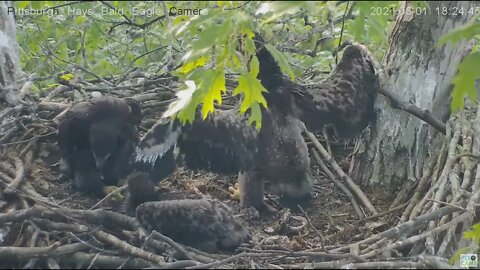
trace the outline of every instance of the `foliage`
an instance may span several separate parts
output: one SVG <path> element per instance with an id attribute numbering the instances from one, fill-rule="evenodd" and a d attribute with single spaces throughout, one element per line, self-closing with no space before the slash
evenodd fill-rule
<path id="1" fill-rule="evenodd" d="M 455 264 L 459 261 L 461 253 L 462 254 L 476 254 L 479 252 L 480 248 L 480 223 L 478 223 L 472 226 L 472 230 L 464 232 L 464 239 L 471 240 L 475 246 L 471 247 L 465 247 L 460 249 L 454 254 L 450 260 L 450 264 L 454 265 Z"/>
<path id="2" fill-rule="evenodd" d="M 480 78 L 480 69 L 478 69 L 478 63 L 480 63 L 480 53 L 478 45 L 480 37 L 480 24 L 479 15 L 471 21 L 471 22 L 452 31 L 444 36 L 439 40 L 438 45 L 441 46 L 449 42 L 454 45 L 463 40 L 477 39 L 477 45 L 472 49 L 472 53 L 463 59 L 458 68 L 458 72 L 453 80 L 454 87 L 452 93 L 452 100 L 451 107 L 452 111 L 459 109 L 463 109 L 464 105 L 464 97 L 468 96 L 472 101 L 477 102 L 477 95 L 475 87 L 475 81 Z"/>
<path id="3" fill-rule="evenodd" d="M 284 73 L 292 80 L 297 80 L 306 75 L 328 74 L 335 65 L 335 58 L 331 55 L 340 42 L 348 40 L 360 42 L 379 49 L 374 52 L 381 58 L 386 47 L 386 34 L 389 24 L 394 18 L 393 12 L 374 14 L 371 9 L 376 7 L 396 9 L 397 1 L 349 2 L 257 2 L 253 1 L 163 2 L 100 1 L 96 2 L 31 1 L 20 1 L 13 3 L 17 9 L 26 8 L 47 11 L 47 14 L 33 16 L 17 14 L 16 19 L 21 61 L 26 72 L 44 76 L 69 73 L 79 76 L 113 78 L 116 84 L 134 70 L 140 70 L 152 75 L 170 72 L 178 77 L 183 84 L 180 88 L 179 99 L 164 115 L 178 117 L 185 123 L 194 119 L 196 107 L 200 106 L 203 117 L 214 111 L 214 103 L 221 104 L 225 94 L 238 95 L 243 98 L 240 108 L 241 113 L 249 113 L 249 121 L 261 127 L 261 108 L 268 105 L 263 96 L 265 90 L 256 77 L 258 66 L 253 38 L 255 32 L 261 33 L 268 42 L 266 48 L 270 51 Z M 57 81 L 73 79 L 53 76 L 50 81 L 37 82 L 37 87 L 43 89 L 54 86 Z M 180 15 L 169 12 L 173 8 L 177 10 L 197 8 L 202 10 L 199 15 Z M 227 92 L 226 79 L 232 75 L 239 84 L 232 92 Z M 79 68 L 90 72 L 78 72 Z"/>

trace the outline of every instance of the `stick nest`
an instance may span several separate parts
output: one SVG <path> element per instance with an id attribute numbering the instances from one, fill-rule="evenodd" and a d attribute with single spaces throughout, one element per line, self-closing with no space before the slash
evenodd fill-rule
<path id="1" fill-rule="evenodd" d="M 306 132 L 305 136 L 311 151 L 315 195 L 309 207 L 280 210 L 275 217 L 260 217 L 253 211 L 242 209 L 229 195 L 228 189 L 235 185 L 235 175 L 226 176 L 205 172 L 194 172 L 181 168 L 162 182 L 161 187 L 171 191 L 190 189 L 209 194 L 229 204 L 242 221 L 247 225 L 253 237 L 252 242 L 244 244 L 233 253 L 208 254 L 180 244 L 158 232 L 145 232 L 134 218 L 124 214 L 123 203 L 111 199 L 92 199 L 70 192 L 70 181 L 61 179 L 58 162 L 60 158 L 56 142 L 56 117 L 76 102 L 86 99 L 97 91 L 121 97 L 133 97 L 142 103 L 144 115 L 141 131 L 144 132 L 154 124 L 174 97 L 177 84 L 173 78 L 166 76 L 133 78 L 115 86 L 111 83 L 88 81 L 73 81 L 44 93 L 26 94 L 19 105 L 12 107 L 2 103 L 0 112 L 0 267 L 45 268 L 87 267 L 102 268 L 275 268 L 401 268 L 438 268 L 449 267 L 448 260 L 460 247 L 477 247 L 463 238 L 463 233 L 476 222 L 475 214 L 480 194 L 480 171 L 478 161 L 480 157 L 480 135 L 480 115 L 471 109 L 453 116 L 448 124 L 442 148 L 426 158 L 422 176 L 418 179 L 407 179 L 394 200 L 387 191 L 377 188 L 366 188 L 365 193 L 349 175 L 363 144 L 361 140 L 348 144 L 336 144 L 327 140 L 320 142 L 314 134 Z M 278 198 L 269 194 L 266 202 L 276 205 Z M 232 99 L 223 107 L 236 102 Z M 232 88 L 232 80 L 226 83 Z"/>

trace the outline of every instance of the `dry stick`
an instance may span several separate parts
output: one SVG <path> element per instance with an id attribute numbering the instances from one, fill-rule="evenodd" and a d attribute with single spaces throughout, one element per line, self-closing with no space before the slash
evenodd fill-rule
<path id="1" fill-rule="evenodd" d="M 169 245 L 183 256 L 183 257 L 188 259 L 189 260 L 194 260 L 194 259 L 189 252 L 185 250 L 182 246 L 174 241 L 170 238 L 160 233 L 155 230 L 154 229 L 151 233 L 152 236 L 158 240 L 159 240 L 168 244 Z"/>
<path id="2" fill-rule="evenodd" d="M 156 269 L 184 269 L 188 267 L 201 265 L 199 264 L 202 264 L 198 262 L 193 260 L 180 260 L 182 261 L 178 261 L 162 265 L 161 267 L 155 268 Z"/>
<path id="3" fill-rule="evenodd" d="M 425 263 L 425 268 L 428 269 L 453 269 L 452 265 L 449 264 L 447 259 L 442 257 L 426 255 L 423 254 L 418 256 L 418 260 Z"/>
<path id="4" fill-rule="evenodd" d="M 345 264 L 342 268 L 353 269 L 380 269 L 391 268 L 396 269 L 405 268 L 420 269 L 425 268 L 425 263 L 421 262 L 417 262 L 395 261 L 378 261 L 376 262 L 354 263 Z"/>
<path id="5" fill-rule="evenodd" d="M 473 209 L 478 206 L 480 195 L 479 189 L 480 185 L 480 164 L 478 164 L 476 169 L 476 173 L 474 182 L 472 186 L 472 191 L 476 191 L 470 198 L 467 205 L 467 209 Z M 474 216 L 472 215 L 468 221 L 469 222 L 464 222 L 462 227 L 461 230 L 463 232 L 467 230 L 472 224 L 472 220 Z M 475 152 L 479 149 L 474 149 Z M 474 148 L 476 147 L 475 145 Z"/>
<path id="6" fill-rule="evenodd" d="M 243 252 L 233 256 L 217 261 L 211 263 L 198 265 L 199 266 L 186 267 L 186 269 L 203 269 L 214 268 L 218 268 L 236 260 L 243 257 L 247 257 L 248 253 L 247 252 Z"/>
<path id="7" fill-rule="evenodd" d="M 197 255 L 211 259 L 216 260 L 217 260 L 229 257 L 228 255 L 215 254 L 211 254 L 203 251 L 201 251 L 192 247 L 187 246 L 183 247 L 188 251 Z"/>
<path id="8" fill-rule="evenodd" d="M 89 249 L 98 251 L 105 255 L 118 255 L 118 252 L 114 251 L 107 250 L 93 245 L 89 242 L 100 244 L 98 243 L 100 242 L 96 239 L 89 239 L 90 241 L 86 240 L 88 241 L 83 240 L 73 232 L 69 232 L 68 235 L 78 242 L 80 242 L 89 247 Z M 100 243 L 102 246 L 103 244 L 104 243 Z"/>
<path id="9" fill-rule="evenodd" d="M 384 212 L 380 213 L 379 214 L 366 217 L 360 220 L 362 222 L 374 219 L 390 214 L 398 211 L 401 210 L 406 207 L 409 203 L 410 202 L 407 202 L 403 204 L 395 207 L 395 208 L 390 209 Z"/>
<path id="10" fill-rule="evenodd" d="M 435 183 L 439 173 L 445 161 L 448 152 L 447 149 L 447 141 L 445 141 L 440 151 L 437 161 L 433 170 L 434 170 L 433 174 L 430 179 L 430 184 L 433 185 Z M 424 196 L 420 203 L 417 203 L 412 210 L 409 217 L 409 220 L 411 220 L 419 215 L 424 205 L 427 201 L 427 199 L 431 197 L 433 190 L 431 187 Z M 447 136 L 448 138 L 448 134 L 451 132 L 447 132 Z"/>
<path id="11" fill-rule="evenodd" d="M 145 241 L 146 244 L 148 240 L 148 245 L 156 250 L 161 253 L 164 253 L 170 245 L 164 242 L 150 238 Z M 190 256 L 194 259 L 192 260 L 202 263 L 210 263 L 218 260 L 213 258 L 198 254 L 192 251 L 189 251 Z"/>
<path id="12" fill-rule="evenodd" d="M 384 88 L 380 88 L 379 93 L 383 95 L 390 100 L 392 108 L 400 109 L 409 113 L 413 115 L 422 120 L 433 127 L 441 133 L 446 134 L 446 125 L 436 118 L 431 112 L 427 110 L 423 110 L 412 104 L 407 104 L 403 102 L 392 93 Z"/>
<path id="13" fill-rule="evenodd" d="M 25 172 L 22 160 L 20 158 L 16 157 L 14 158 L 15 162 L 15 169 L 16 167 L 15 179 L 5 188 L 4 192 L 8 194 L 13 194 L 18 187 L 20 185 L 24 178 L 24 174 Z"/>
<path id="14" fill-rule="evenodd" d="M 443 204 L 449 204 L 454 205 L 458 204 L 463 194 L 463 190 L 459 189 L 462 187 L 460 185 L 464 186 L 468 186 L 469 179 L 468 181 L 460 183 L 461 166 L 459 163 L 455 163 L 449 174 L 450 185 L 450 189 L 451 195 L 447 196 L 447 197 L 447 202 L 449 197 L 452 197 L 450 203 L 444 202 L 440 202 Z M 456 225 L 455 227 L 450 228 L 445 237 L 437 253 L 441 251 L 440 249 L 445 249 L 450 242 L 452 235 L 450 234 L 456 230 Z M 452 219 L 458 216 L 456 212 L 452 215 Z M 439 222 L 446 222 L 448 217 L 443 217 L 445 218 Z M 434 198 L 430 200 L 435 201 Z"/>
<path id="15" fill-rule="evenodd" d="M 149 261 L 156 264 L 156 265 L 160 266 L 165 263 L 164 258 L 160 256 L 143 250 L 137 247 L 131 245 L 120 239 L 115 236 L 100 230 L 96 230 L 92 232 L 93 236 L 102 241 L 110 244 L 130 255 L 136 257 Z"/>
<path id="16" fill-rule="evenodd" d="M 132 259 L 128 261 L 126 258 L 118 257 L 114 256 L 100 255 L 89 253 L 80 252 L 76 252 L 67 256 L 61 256 L 58 258 L 62 264 L 72 265 L 76 265 L 80 264 L 80 267 L 86 267 L 91 263 L 95 257 L 94 266 L 101 268 L 107 268 L 114 269 L 120 266 L 124 263 L 126 268 L 135 269 L 150 267 L 151 265 L 150 263 L 144 260 L 140 259 Z"/>
<path id="17" fill-rule="evenodd" d="M 468 131 L 468 140 L 471 140 L 472 136 L 471 132 L 473 131 L 473 134 L 480 134 L 480 107 L 477 107 L 477 113 L 472 123 L 472 127 Z M 462 189 L 469 185 L 464 183 L 470 181 L 470 177 L 466 178 L 468 174 L 474 174 L 471 173 L 474 168 L 473 164 L 468 160 L 462 158 L 465 164 L 464 181 L 462 184 Z M 476 170 L 475 177 L 471 189 L 473 191 L 478 191 L 480 187 L 480 164 L 476 164 Z M 480 152 L 480 136 L 473 136 L 473 144 L 471 148 L 472 154 L 477 156 Z M 467 204 L 467 208 L 473 207 L 477 203 L 479 194 L 477 192 L 471 196 Z M 463 223 L 460 231 L 465 231 L 471 226 L 473 217 L 472 215 L 468 221 Z M 466 240 L 461 240 L 458 246 L 466 246 L 471 241 Z M 468 146 L 471 142 L 469 141 L 463 142 Z"/>
<path id="18" fill-rule="evenodd" d="M 100 225 L 110 225 L 115 224 L 117 228 L 121 227 L 125 227 L 131 230 L 137 229 L 139 225 L 135 218 L 126 216 L 118 213 L 102 209 L 90 210 L 78 210 L 60 207 L 58 208 L 48 208 L 36 205 L 35 206 L 22 210 L 13 211 L 5 214 L 0 214 L 0 224 L 3 224 L 7 222 L 20 222 L 27 219 L 38 218 L 64 218 L 77 221 L 79 220 L 90 223 Z"/>
<path id="19" fill-rule="evenodd" d="M 69 244 L 61 246 L 60 243 L 57 242 L 47 247 L 0 247 L 0 259 L 3 261 L 9 261 L 22 260 L 29 259 L 33 257 L 51 257 L 74 253 L 75 252 L 83 250 L 87 248 L 83 243 L 79 243 Z"/>
<path id="20" fill-rule="evenodd" d="M 460 182 L 460 176 L 461 170 L 460 165 L 461 164 L 457 163 L 453 165 L 453 167 L 450 172 L 448 177 L 450 181 L 451 194 L 452 194 L 455 196 L 460 188 L 461 183 Z"/>
<path id="21" fill-rule="evenodd" d="M 421 194 L 424 190 L 427 182 L 433 172 L 433 164 L 435 159 L 432 157 L 431 159 L 424 168 L 423 172 L 414 194 L 407 207 L 403 213 L 400 219 L 399 223 L 402 223 L 406 221 L 414 207 L 418 202 L 420 200 Z"/>
<path id="22" fill-rule="evenodd" d="M 378 249 L 373 251 L 366 254 L 361 255 L 362 257 L 367 259 L 375 256 L 381 253 L 389 250 L 396 249 L 412 244 L 416 242 L 432 236 L 447 229 L 456 224 L 463 221 L 476 213 L 473 209 L 467 211 L 455 219 L 445 224 L 425 232 L 419 235 L 416 235 L 406 239 L 389 245 L 385 247 L 380 250 Z"/>
<path id="23" fill-rule="evenodd" d="M 465 211 L 466 209 L 460 206 L 453 203 L 450 203 L 442 201 L 438 201 L 434 199 L 427 199 L 427 201 L 432 201 L 436 203 L 444 205 L 448 205 L 456 208 L 460 210 Z"/>
<path id="24" fill-rule="evenodd" d="M 70 105 L 64 103 L 60 103 L 47 101 L 44 100 L 37 104 L 37 110 L 44 110 L 56 112 L 61 112 L 70 107 Z"/>
<path id="25" fill-rule="evenodd" d="M 309 216 L 299 204 L 298 207 L 302 213 L 305 217 L 307 221 L 310 226 L 314 231 L 320 239 L 320 242 L 322 251 L 327 252 L 326 248 L 325 247 L 324 239 L 323 234 L 319 231 L 317 229 L 313 224 Z"/>
<path id="26" fill-rule="evenodd" d="M 334 260 L 336 261 L 322 262 L 298 263 L 292 264 L 280 264 L 279 266 L 283 268 L 284 269 L 340 269 L 346 265 L 350 264 L 344 260 Z"/>
<path id="27" fill-rule="evenodd" d="M 36 224 L 32 224 L 34 231 L 30 240 L 29 248 L 30 247 L 34 247 L 37 245 L 39 236 L 41 231 L 40 230 L 39 228 L 34 225 Z M 23 268 L 26 269 L 34 268 L 35 264 L 38 260 L 37 258 L 31 258 L 28 262 Z"/>
<path id="28" fill-rule="evenodd" d="M 335 171 L 339 177 L 347 183 L 350 188 L 357 196 L 368 209 L 374 214 L 379 214 L 374 207 L 360 188 L 354 182 L 349 176 L 345 174 L 341 168 L 331 156 L 327 152 L 325 149 L 316 138 L 314 134 L 308 131 L 305 126 L 305 132 L 309 138 L 314 144 L 319 151 L 323 159 L 325 159 Z"/>
<path id="29" fill-rule="evenodd" d="M 75 224 L 65 223 L 55 222 L 48 219 L 34 218 L 32 220 L 34 224 L 35 224 L 39 227 L 44 230 L 53 231 L 67 232 L 84 233 L 88 231 L 89 230 L 88 226 L 87 226 L 80 224 Z"/>
<path id="30" fill-rule="evenodd" d="M 119 187 L 112 191 L 103 198 L 89 209 L 92 210 L 96 208 L 99 205 L 108 199 L 116 194 L 118 194 L 123 191 L 127 189 L 127 185 L 126 185 Z"/>
<path id="31" fill-rule="evenodd" d="M 336 178 L 333 174 L 320 157 L 318 153 L 315 149 L 312 149 L 312 150 L 314 157 L 321 168 L 325 173 L 339 188 L 341 190 L 350 198 L 352 205 L 357 215 L 360 219 L 365 217 L 364 216 L 364 215 L 357 203 L 352 193 L 339 181 Z"/>
<path id="32" fill-rule="evenodd" d="M 456 208 L 451 206 L 446 206 L 431 212 L 426 213 L 404 223 L 398 225 L 387 230 L 372 236 L 366 239 L 357 242 L 352 244 L 360 245 L 363 244 L 369 244 L 380 239 L 384 237 L 391 238 L 397 237 L 398 238 L 403 236 L 404 232 L 423 224 L 430 220 L 437 219 L 454 212 L 458 211 L 460 210 Z M 332 252 L 339 252 L 348 249 L 348 246 L 345 246 L 330 250 Z"/>
<path id="33" fill-rule="evenodd" d="M 278 255 L 284 255 L 288 257 L 309 257 L 313 258 L 334 259 L 350 259 L 361 262 L 366 262 L 366 260 L 360 256 L 352 253 L 338 253 L 314 252 L 302 251 L 296 252 L 285 250 L 276 250 L 272 249 L 268 250 L 261 250 L 241 247 L 237 249 L 239 250 L 248 252 L 252 254 L 257 254 L 265 256 Z"/>
<path id="34" fill-rule="evenodd" d="M 434 198 L 437 201 L 442 201 L 445 196 L 446 186 L 448 181 L 448 177 L 449 173 L 454 161 L 454 158 L 459 139 L 461 134 L 460 123 L 456 122 L 453 131 L 454 131 L 449 147 L 447 159 L 445 166 L 438 180 L 434 189 L 436 192 Z M 435 246 L 433 237 L 430 235 L 426 240 L 426 246 L 429 250 L 430 254 L 435 254 L 434 248 Z M 430 210 L 430 211 L 434 211 L 440 207 L 438 203 L 434 202 Z M 430 221 L 428 226 L 431 231 L 435 226 L 434 222 Z"/>

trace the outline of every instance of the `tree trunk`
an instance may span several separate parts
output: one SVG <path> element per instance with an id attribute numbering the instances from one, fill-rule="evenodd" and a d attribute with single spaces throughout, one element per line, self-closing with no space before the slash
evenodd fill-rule
<path id="1" fill-rule="evenodd" d="M 472 17 L 466 11 L 463 15 L 453 16 L 438 15 L 436 8 L 462 7 L 467 11 L 474 6 L 474 2 L 439 1 L 441 2 L 428 2 L 427 14 L 417 15 L 409 15 L 405 12 L 409 7 L 403 1 L 389 38 L 390 47 L 383 60 L 385 87 L 406 103 L 411 103 L 422 109 L 430 110 L 438 119 L 444 122 L 448 117 L 450 110 L 450 93 L 452 89 L 451 81 L 457 70 L 457 66 L 465 54 L 468 41 L 463 41 L 453 48 L 450 44 L 440 47 L 436 46 L 438 40 L 444 35 L 457 27 L 463 25 Z M 395 188 L 406 181 L 417 181 L 421 175 L 426 158 L 435 154 L 441 146 L 444 135 L 438 132 L 421 120 L 405 112 L 391 108 L 385 97 L 379 95 L 376 102 L 377 120 L 372 138 L 368 140 L 365 151 L 360 157 L 355 170 L 356 177 L 364 184 L 381 184 L 391 188 Z"/>
<path id="2" fill-rule="evenodd" d="M 20 78 L 21 72 L 19 57 L 18 55 L 19 49 L 16 37 L 14 18 L 12 13 L 8 14 L 8 6 L 5 1 L 0 1 L 0 88 L 0 99 L 3 98 L 7 100 L 7 102 L 11 103 L 15 100 L 14 89 L 18 88 L 13 84 Z"/>

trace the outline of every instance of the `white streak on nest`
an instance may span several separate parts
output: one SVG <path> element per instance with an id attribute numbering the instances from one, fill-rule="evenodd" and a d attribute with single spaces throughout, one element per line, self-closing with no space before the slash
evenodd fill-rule
<path id="1" fill-rule="evenodd" d="M 143 148 L 137 147 L 136 152 L 136 162 L 140 161 L 147 162 L 153 164 L 158 158 L 162 158 L 165 153 L 173 147 L 175 147 L 178 139 L 181 133 L 181 127 L 177 127 L 175 131 L 171 131 L 172 127 L 169 127 L 169 131 L 167 137 L 161 143 L 148 147 Z"/>

